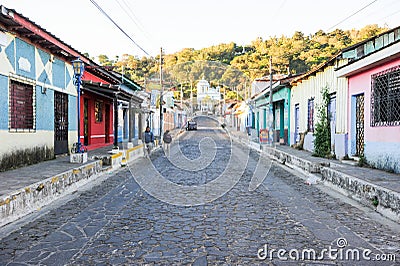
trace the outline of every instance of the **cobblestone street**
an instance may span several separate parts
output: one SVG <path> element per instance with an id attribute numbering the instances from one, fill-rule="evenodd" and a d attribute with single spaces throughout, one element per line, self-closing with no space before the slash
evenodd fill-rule
<path id="1" fill-rule="evenodd" d="M 301 177 L 291 170 L 273 164 L 270 170 L 266 159 L 238 144 L 232 143 L 228 135 L 211 119 L 199 118 L 197 131 L 185 132 L 172 148 L 170 157 L 166 157 L 160 149 L 153 152 L 150 159 L 141 158 L 125 168 L 110 175 L 105 181 L 89 189 L 77 193 L 67 201 L 27 221 L 8 235 L 3 232 L 12 226 L 1 229 L 5 238 L 1 239 L 0 265 L 228 265 L 312 265 L 399 265 L 400 255 L 400 228 L 364 208 L 358 208 L 342 198 L 326 193 L 327 189 L 316 185 L 306 185 Z M 257 166 L 269 171 L 265 179 L 255 175 Z M 328 253 L 333 250 L 334 258 L 329 258 Z M 381 258 L 389 261 L 377 261 Z"/>

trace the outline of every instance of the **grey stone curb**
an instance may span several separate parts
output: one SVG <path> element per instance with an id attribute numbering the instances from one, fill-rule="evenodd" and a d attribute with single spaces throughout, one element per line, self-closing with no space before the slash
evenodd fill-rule
<path id="1" fill-rule="evenodd" d="M 0 226 L 10 223 L 28 214 L 33 212 L 50 203 L 54 200 L 62 196 L 75 191 L 78 187 L 87 183 L 98 176 L 100 173 L 104 173 L 102 167 L 102 162 L 98 160 L 75 168 L 53 176 L 15 191 L 3 196 L 0 200 Z"/>
<path id="2" fill-rule="evenodd" d="M 329 167 L 329 164 L 323 162 L 319 163 L 311 162 L 307 160 L 287 153 L 274 148 L 265 146 L 260 148 L 255 147 L 260 145 L 230 134 L 235 141 L 247 145 L 251 148 L 268 156 L 272 159 L 280 163 L 288 166 L 296 170 L 303 171 L 315 177 L 319 177 L 321 182 L 326 186 L 336 190 L 342 194 L 355 200 L 373 209 L 384 216 L 400 224 L 400 193 L 369 182 L 333 169 Z"/>

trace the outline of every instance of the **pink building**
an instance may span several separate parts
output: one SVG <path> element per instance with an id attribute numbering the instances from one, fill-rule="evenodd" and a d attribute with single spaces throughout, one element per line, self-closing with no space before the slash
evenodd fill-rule
<path id="1" fill-rule="evenodd" d="M 343 50 L 343 57 L 349 59 L 349 63 L 342 67 L 336 69 L 337 77 L 348 77 L 348 130 L 348 149 L 349 155 L 364 157 L 370 165 L 377 168 L 400 173 L 400 27 L 399 27 Z"/>

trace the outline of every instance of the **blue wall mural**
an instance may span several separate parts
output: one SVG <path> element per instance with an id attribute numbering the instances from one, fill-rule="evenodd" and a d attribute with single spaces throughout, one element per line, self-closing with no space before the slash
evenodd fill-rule
<path id="1" fill-rule="evenodd" d="M 53 85 L 51 84 L 50 84 L 50 80 L 48 76 L 48 73 L 46 73 L 46 69 L 48 64 L 50 60 L 50 55 L 47 53 L 39 49 L 38 48 L 39 57 L 44 67 L 44 68 L 40 74 L 38 78 L 38 81 L 42 82 L 46 84 Z"/>
<path id="2" fill-rule="evenodd" d="M 16 39 L 16 56 L 17 60 L 16 65 L 17 63 L 16 73 L 19 75 L 30 78 L 31 79 L 36 79 L 35 72 L 36 67 L 35 66 L 35 47 L 17 38 Z"/>
<path id="3" fill-rule="evenodd" d="M 15 70 L 15 42 L 13 39 L 7 47 L 6 46 L 5 52 L 7 56 L 7 58 L 14 70 Z"/>
<path id="4" fill-rule="evenodd" d="M 8 97 L 6 97 L 8 94 L 8 77 L 3 75 L 0 75 L 0 95 L 3 97 L 0 97 L 0 130 L 8 130 Z"/>
<path id="5" fill-rule="evenodd" d="M 53 81 L 53 85 L 60 88 L 65 88 L 65 62 L 62 61 L 58 59 L 55 59 L 54 63 L 53 61 L 52 75 Z"/>

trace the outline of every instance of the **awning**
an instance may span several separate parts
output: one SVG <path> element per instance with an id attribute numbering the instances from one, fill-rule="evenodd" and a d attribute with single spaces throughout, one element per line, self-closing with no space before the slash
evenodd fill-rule
<path id="1" fill-rule="evenodd" d="M 132 100 L 134 103 L 141 104 L 144 100 L 140 97 L 135 95 L 134 92 L 129 92 L 122 87 L 118 85 L 104 84 L 104 83 L 89 81 L 82 81 L 82 90 L 85 91 L 85 90 L 89 91 L 98 95 L 105 96 L 103 97 L 114 99 L 115 97 L 120 100 L 128 101 L 128 102 Z"/>

